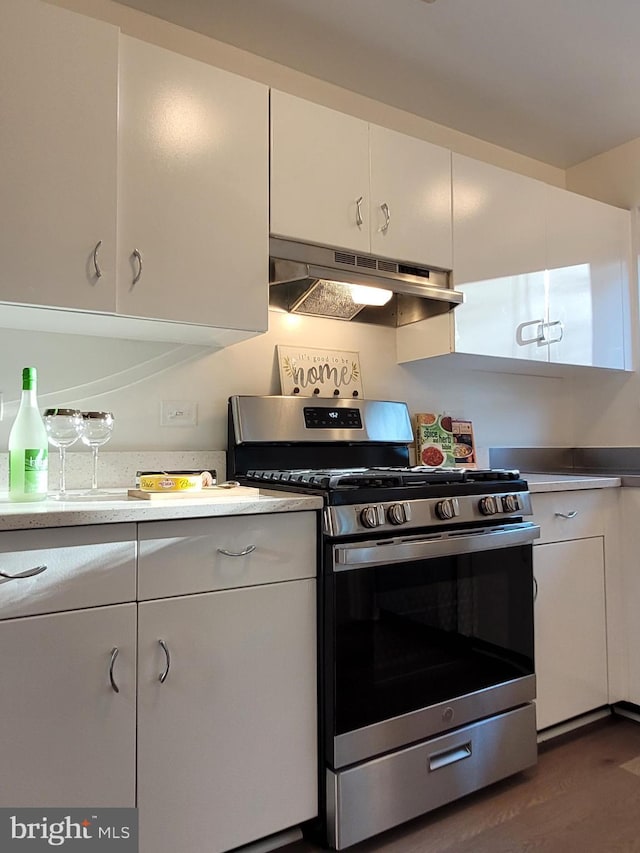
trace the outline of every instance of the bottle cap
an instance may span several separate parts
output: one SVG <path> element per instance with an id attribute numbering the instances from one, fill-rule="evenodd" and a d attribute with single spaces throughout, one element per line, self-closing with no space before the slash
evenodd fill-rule
<path id="1" fill-rule="evenodd" d="M 35 389 L 37 380 L 37 372 L 35 367 L 25 367 L 22 371 L 22 384 L 23 390 L 31 390 Z"/>

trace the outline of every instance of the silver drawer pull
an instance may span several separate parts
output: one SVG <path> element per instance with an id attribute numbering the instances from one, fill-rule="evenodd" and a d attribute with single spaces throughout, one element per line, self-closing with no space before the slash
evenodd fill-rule
<path id="1" fill-rule="evenodd" d="M 160 683 L 164 683 L 168 675 L 170 669 L 171 661 L 170 654 L 167 646 L 164 640 L 160 639 L 158 641 L 164 652 L 166 659 L 166 665 L 164 671 L 159 675 L 159 679 Z"/>
<path id="2" fill-rule="evenodd" d="M 0 577 L 8 579 L 17 579 L 31 577 L 38 575 L 47 570 L 47 565 L 41 565 L 36 567 L 35 567 L 13 575 L 0 571 Z"/>
<path id="3" fill-rule="evenodd" d="M 96 278 L 102 277 L 102 271 L 99 265 L 98 258 L 98 252 L 102 244 L 102 240 L 99 240 L 95 247 L 93 251 L 93 260 Z"/>
<path id="4" fill-rule="evenodd" d="M 111 652 L 110 664 L 109 671 L 109 677 L 112 689 L 115 693 L 119 693 L 120 691 L 119 687 L 115 681 L 114 676 L 114 666 L 120 650 L 116 647 L 114 647 Z"/>
<path id="5" fill-rule="evenodd" d="M 571 519 L 575 518 L 578 514 L 578 511 L 574 510 L 567 513 L 557 512 L 555 514 L 556 517 L 558 517 L 566 519 Z"/>
<path id="6" fill-rule="evenodd" d="M 143 265 L 142 256 L 139 250 L 135 248 L 132 253 L 132 257 L 136 259 L 138 267 L 137 271 L 132 280 L 132 287 L 136 285 L 140 279 L 142 274 Z"/>
<path id="7" fill-rule="evenodd" d="M 470 741 L 463 745 L 441 752 L 429 756 L 429 772 L 434 771 L 465 759 L 471 757 L 472 753 L 472 746 Z"/>
<path id="8" fill-rule="evenodd" d="M 242 557 L 247 555 L 251 553 L 256 550 L 256 545 L 249 545 L 242 550 L 238 552 L 232 552 L 218 547 L 217 552 L 226 556 L 235 557 Z"/>

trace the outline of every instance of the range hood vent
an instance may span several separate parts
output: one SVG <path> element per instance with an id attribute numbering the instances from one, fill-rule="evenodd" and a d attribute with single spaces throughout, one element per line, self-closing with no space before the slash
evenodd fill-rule
<path id="1" fill-rule="evenodd" d="M 463 301 L 463 295 L 451 289 L 451 272 L 442 269 L 423 267 L 345 250 L 270 237 L 270 307 L 293 313 L 393 326 L 402 326 L 438 314 L 447 312 Z"/>

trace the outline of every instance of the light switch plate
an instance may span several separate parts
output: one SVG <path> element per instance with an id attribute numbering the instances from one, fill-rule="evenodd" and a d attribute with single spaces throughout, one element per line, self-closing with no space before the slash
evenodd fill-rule
<path id="1" fill-rule="evenodd" d="M 160 426 L 169 426 L 178 427 L 193 426 L 197 425 L 197 411 L 198 405 L 196 401 L 182 400 L 161 401 L 160 422 Z"/>

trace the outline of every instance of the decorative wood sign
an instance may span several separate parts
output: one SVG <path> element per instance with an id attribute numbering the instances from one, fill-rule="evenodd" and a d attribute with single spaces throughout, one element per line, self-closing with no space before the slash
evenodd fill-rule
<path id="1" fill-rule="evenodd" d="M 282 395 L 291 395 L 329 397 L 363 397 L 363 391 L 358 353 L 354 352 L 281 346 L 276 346 L 277 351 Z"/>

